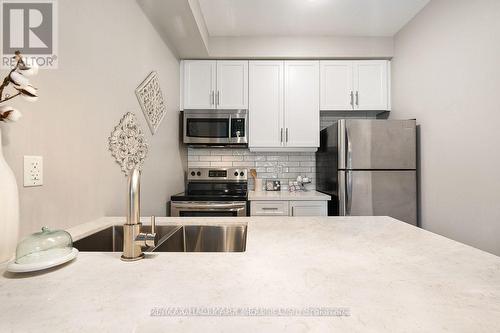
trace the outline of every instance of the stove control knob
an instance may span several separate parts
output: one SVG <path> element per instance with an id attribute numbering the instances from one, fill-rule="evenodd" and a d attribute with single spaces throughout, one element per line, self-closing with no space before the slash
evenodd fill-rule
<path id="1" fill-rule="evenodd" d="M 240 172 L 240 176 L 244 177 L 242 176 L 244 176 L 244 172 Z"/>
<path id="2" fill-rule="evenodd" d="M 237 176 L 238 176 L 238 172 L 234 172 L 234 175 Z"/>
<path id="3" fill-rule="evenodd" d="M 195 172 L 193 170 L 191 173 L 191 176 L 195 176 Z"/>
<path id="4" fill-rule="evenodd" d="M 197 173 L 197 176 L 201 176 L 201 172 L 199 170 Z"/>

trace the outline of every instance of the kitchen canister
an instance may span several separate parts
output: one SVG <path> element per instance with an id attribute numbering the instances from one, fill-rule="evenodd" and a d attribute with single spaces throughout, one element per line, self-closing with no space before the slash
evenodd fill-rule
<path id="1" fill-rule="evenodd" d="M 263 187 L 263 182 L 262 178 L 255 178 L 254 183 L 255 181 L 255 191 L 258 192 L 262 191 Z"/>

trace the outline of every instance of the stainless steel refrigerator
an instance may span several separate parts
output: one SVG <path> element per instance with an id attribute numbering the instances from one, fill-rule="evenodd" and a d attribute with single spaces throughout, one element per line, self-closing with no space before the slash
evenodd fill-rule
<path id="1" fill-rule="evenodd" d="M 337 121 L 331 126 L 321 131 L 320 136 L 320 147 L 316 154 L 317 190 L 332 195 L 332 200 L 329 204 L 329 215 L 352 216 L 390 216 L 414 225 L 417 225 L 417 183 L 416 160 L 416 120 L 386 120 L 346 119 Z"/>

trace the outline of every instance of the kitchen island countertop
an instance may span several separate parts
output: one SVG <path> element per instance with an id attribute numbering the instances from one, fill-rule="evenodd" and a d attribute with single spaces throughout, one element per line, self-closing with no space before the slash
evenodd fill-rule
<path id="1" fill-rule="evenodd" d="M 192 331 L 245 332 L 489 332 L 500 331 L 500 258 L 388 217 L 251 217 L 247 218 L 156 218 L 159 224 L 191 224 L 246 223 L 248 227 L 247 250 L 240 253 L 148 253 L 146 259 L 134 262 L 124 262 L 119 259 L 121 253 L 81 252 L 76 260 L 60 267 L 38 274 L 16 275 L 0 270 L 0 331 L 39 332 L 109 332 L 188 332 Z M 334 316 L 207 316 L 207 307 L 231 309 L 296 310 L 322 308 L 340 309 Z M 111 225 L 123 223 L 124 218 L 104 218 L 69 230 L 76 239 Z M 196 309 L 201 310 L 206 316 L 189 317 Z"/>

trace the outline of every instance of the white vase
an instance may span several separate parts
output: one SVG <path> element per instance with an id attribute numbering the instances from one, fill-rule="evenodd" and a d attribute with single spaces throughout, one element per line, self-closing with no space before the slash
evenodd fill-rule
<path id="1" fill-rule="evenodd" d="M 13 258 L 17 244 L 19 232 L 19 206 L 18 189 L 14 173 L 13 172 L 5 160 L 2 151 L 2 144 L 1 129 L 0 131 L 0 264 L 6 262 Z"/>

